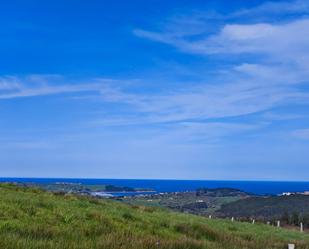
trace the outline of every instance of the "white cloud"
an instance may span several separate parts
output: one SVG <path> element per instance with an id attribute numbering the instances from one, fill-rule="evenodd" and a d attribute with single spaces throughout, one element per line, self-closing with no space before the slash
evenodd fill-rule
<path id="1" fill-rule="evenodd" d="M 267 56 L 272 60 L 276 62 L 289 62 L 296 62 L 308 69 L 305 63 L 309 61 L 309 28 L 309 19 L 302 19 L 283 24 L 269 24 L 265 23 L 249 24 L 226 24 L 216 35 L 204 35 L 199 39 L 188 39 L 185 37 L 180 37 L 172 32 L 166 33 L 154 32 L 142 30 L 135 30 L 135 34 L 141 37 L 169 44 L 174 46 L 182 51 L 192 53 L 205 55 L 218 54 L 240 54 L 244 53 L 259 54 Z"/>
<path id="2" fill-rule="evenodd" d="M 197 42 L 189 43 L 187 49 L 194 52 L 194 51 L 207 54 L 217 53 L 232 54 L 248 53 L 265 55 L 274 62 L 292 63 L 293 62 L 298 63 L 299 66 L 304 67 L 308 70 L 307 65 L 302 64 L 309 60 L 309 31 L 307 27 L 309 26 L 309 19 L 305 19 L 303 20 L 298 20 L 285 24 L 276 25 L 268 24 L 236 25 L 226 25 L 219 34 Z"/>
<path id="3" fill-rule="evenodd" d="M 265 17 L 266 16 L 270 15 L 271 16 L 278 15 L 282 16 L 283 15 L 294 14 L 292 15 L 299 14 L 299 15 L 309 13 L 309 2 L 306 0 L 298 0 L 294 1 L 286 1 L 266 2 L 253 8 L 240 10 L 231 15 L 235 17 L 239 16 L 243 17 L 246 16 L 250 16 L 252 19 L 252 16 L 256 15 Z"/>
<path id="4" fill-rule="evenodd" d="M 201 12 L 188 17 L 198 21 L 195 29 L 194 22 L 181 27 L 186 32 L 182 32 L 174 18 L 172 22 L 165 24 L 159 32 L 138 29 L 134 30 L 134 34 L 140 37 L 171 45 L 183 52 L 204 56 L 208 61 L 219 56 L 224 65 L 224 57 L 234 61 L 234 65 L 217 72 L 218 79 L 214 79 L 201 84 L 197 88 L 171 94 L 148 100 L 150 104 L 147 108 L 158 116 L 173 113 L 172 118 L 215 118 L 245 115 L 267 110 L 285 105 L 309 104 L 309 92 L 303 87 L 309 84 L 309 19 L 304 17 L 289 19 L 284 22 L 277 23 L 271 22 L 262 22 L 247 24 L 226 23 L 217 29 L 217 32 L 207 32 L 208 22 L 207 16 L 203 18 Z M 301 14 L 309 11 L 309 2 L 299 0 L 291 2 L 269 2 L 253 8 L 233 13 L 227 16 L 226 20 L 236 16 L 255 15 L 264 13 L 268 15 L 274 12 Z M 186 23 L 183 16 L 180 23 Z"/>
<path id="5" fill-rule="evenodd" d="M 184 124 L 190 122 L 195 126 L 210 119 L 234 117 L 253 114 L 284 106 L 291 106 L 299 104 L 309 104 L 309 92 L 300 88 L 309 81 L 309 19 L 305 18 L 290 20 L 283 23 L 263 22 L 244 24 L 227 23 L 222 26 L 216 26 L 216 32 L 210 31 L 207 17 L 203 17 L 203 13 L 199 12 L 190 17 L 183 16 L 170 18 L 171 23 L 163 24 L 162 31 L 156 32 L 138 29 L 134 30 L 135 35 L 171 45 L 185 53 L 202 55 L 209 60 L 218 56 L 231 59 L 236 62 L 231 66 L 225 66 L 223 73 L 220 69 L 210 77 L 202 70 L 198 71 L 199 77 L 207 79 L 194 82 L 188 86 L 183 85 L 173 90 L 163 90 L 153 93 L 146 91 L 135 91 L 116 81 L 104 79 L 88 79 L 84 81 L 73 81 L 56 76 L 45 76 L 35 75 L 23 77 L 1 77 L 0 82 L 0 99 L 68 93 L 76 93 L 75 97 L 81 101 L 86 101 L 92 98 L 121 106 L 117 109 L 108 109 L 104 118 L 99 118 L 94 123 L 107 126 L 150 124 L 155 123 L 171 123 Z M 303 1 L 296 1 L 297 5 L 293 7 L 290 2 L 270 2 L 249 10 L 243 10 L 230 14 L 226 20 L 235 16 L 258 14 L 266 11 L 270 13 L 276 8 L 291 13 L 297 13 L 307 9 L 307 4 Z M 261 120 L 279 119 L 273 115 L 260 116 Z M 152 82 L 158 80 L 158 85 L 169 84 L 161 79 L 151 78 Z M 196 130 L 192 125 L 190 129 L 182 124 L 182 129 L 191 130 Z M 145 75 L 141 80 L 147 85 L 148 79 Z M 207 125 L 203 129 L 212 131 L 211 127 Z M 195 71 L 188 65 L 186 70 Z M 285 117 L 292 117 L 288 113 L 284 113 Z M 80 97 L 80 92 L 88 93 Z M 224 129 L 220 129 L 220 133 L 224 134 Z M 235 130 L 225 129 L 231 133 Z M 221 126 L 216 122 L 214 126 Z"/>
<path id="6" fill-rule="evenodd" d="M 134 108 L 131 114 L 119 117 L 108 118 L 99 122 L 100 123 L 119 125 L 126 124 L 173 122 L 193 119 L 202 120 L 207 119 L 232 117 L 251 114 L 277 107 L 283 104 L 294 103 L 303 103 L 308 101 L 308 94 L 298 90 L 288 85 L 281 85 L 265 82 L 262 80 L 249 77 L 240 79 L 231 78 L 231 83 L 214 82 L 206 84 L 199 83 L 194 87 L 184 87 L 175 91 L 165 92 L 158 94 L 145 94 L 129 93 L 120 89 L 115 89 L 106 91 L 102 91 L 102 97 L 104 101 L 116 103 L 124 103 Z"/>
<path id="7" fill-rule="evenodd" d="M 0 99 L 8 99 L 24 97 L 30 97 L 46 95 L 51 95 L 68 93 L 87 92 L 99 92 L 104 84 L 104 80 L 96 81 L 97 80 L 92 80 L 86 83 L 74 82 L 68 83 L 62 82 L 67 80 L 58 75 L 28 75 L 23 77 L 11 76 L 4 76 L 0 78 Z"/>
<path id="8" fill-rule="evenodd" d="M 3 78 L 0 78 L 0 91 L 4 91 L 13 90 L 17 88 L 19 88 L 19 86 L 20 86 L 15 77 L 7 77 Z"/>

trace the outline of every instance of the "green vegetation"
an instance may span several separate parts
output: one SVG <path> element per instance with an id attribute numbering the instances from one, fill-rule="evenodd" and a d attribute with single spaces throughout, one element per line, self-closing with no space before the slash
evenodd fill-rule
<path id="1" fill-rule="evenodd" d="M 90 184 L 72 183 L 68 182 L 48 183 L 34 183 L 28 182 L 30 183 L 17 183 L 17 185 L 25 187 L 39 188 L 44 190 L 56 192 L 72 192 L 76 193 L 87 192 L 94 192 L 98 191 L 111 192 L 127 192 L 146 191 L 152 191 L 148 189 L 137 189 L 135 188 L 110 185 L 94 185 Z"/>
<path id="2" fill-rule="evenodd" d="M 280 220 L 281 220 L 283 224 L 293 226 L 299 226 L 301 222 L 302 224 L 303 222 L 303 226 L 307 229 L 309 228 L 309 214 L 307 210 L 307 213 L 299 213 L 294 211 L 293 213 L 286 212 L 281 216 Z"/>
<path id="3" fill-rule="evenodd" d="M 47 249 L 74 248 L 131 249 L 143 248 L 152 249 L 158 248 L 169 249 L 239 249 L 243 248 L 250 249 L 281 249 L 286 248 L 288 242 L 293 242 L 297 244 L 297 249 L 309 249 L 309 235 L 259 224 L 254 225 L 247 223 L 233 222 L 226 220 L 215 219 L 210 220 L 199 216 L 178 213 L 155 207 L 135 206 L 125 204 L 110 200 L 103 200 L 73 195 L 63 195 L 30 188 L 24 188 L 13 185 L 1 184 L 0 189 L 0 248 L 13 249 L 26 248 L 32 249 L 42 248 Z"/>
<path id="4" fill-rule="evenodd" d="M 220 210 L 218 210 L 217 215 L 225 217 L 236 217 L 240 218 L 253 217 L 256 219 L 265 220 L 280 219 L 287 224 L 299 225 L 299 222 L 303 222 L 309 228 L 309 195 L 300 195 L 282 196 L 254 197 L 252 197 L 224 204 L 222 206 Z"/>
<path id="5" fill-rule="evenodd" d="M 123 198 L 124 202 L 136 205 L 156 206 L 161 207 L 168 208 L 172 210 L 177 211 L 201 215 L 212 215 L 221 208 L 222 205 L 228 203 L 243 199 L 250 196 L 246 193 L 237 189 L 227 188 L 214 188 L 216 189 L 201 188 L 196 191 L 184 192 L 166 193 L 149 195 L 137 196 L 131 196 Z"/>

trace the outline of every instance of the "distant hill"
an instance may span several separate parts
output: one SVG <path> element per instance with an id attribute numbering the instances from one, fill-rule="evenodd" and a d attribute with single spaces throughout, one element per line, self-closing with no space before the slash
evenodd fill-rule
<path id="1" fill-rule="evenodd" d="M 217 211 L 217 215 L 224 217 L 251 217 L 262 219 L 277 219 L 287 215 L 289 216 L 297 214 L 300 218 L 299 219 L 307 217 L 309 213 L 309 196 L 305 195 L 297 194 L 298 195 L 282 196 L 254 197 L 246 198 L 234 202 L 228 203 L 222 205 L 220 210 Z M 309 224 L 309 218 L 308 220 L 308 226 Z"/>
<path id="2" fill-rule="evenodd" d="M 168 208 L 175 211 L 179 211 L 187 213 L 196 214 L 206 216 L 213 215 L 216 210 L 220 209 L 222 204 L 231 202 L 250 197 L 251 196 L 247 193 L 238 189 L 230 188 L 200 188 L 195 191 L 177 192 L 164 193 L 148 195 L 138 196 L 132 196 L 128 198 L 124 198 L 123 201 L 132 204 L 140 204 L 148 206 L 158 206 Z"/>
<path id="3" fill-rule="evenodd" d="M 288 243 L 292 242 L 297 244 L 297 249 L 308 249 L 309 235 L 284 229 L 280 229 L 260 224 L 243 223 L 220 219 L 209 219 L 198 216 L 174 212 L 159 208 L 123 204 L 112 200 L 98 199 L 79 195 L 46 192 L 42 190 L 4 184 L 0 184 L 0 248 L 11 249 L 36 249 L 40 248 L 49 249 L 90 249 L 139 249 L 143 248 L 152 249 L 240 249 L 257 249 L 266 248 L 279 249 L 286 248 Z"/>
<path id="4" fill-rule="evenodd" d="M 241 190 L 232 188 L 200 188 L 196 190 L 196 195 L 198 196 L 202 196 L 219 197 L 242 197 L 249 196 L 249 194 Z"/>
<path id="5" fill-rule="evenodd" d="M 41 189 L 54 192 L 65 192 L 84 193 L 84 194 L 88 192 L 101 192 L 99 191 L 106 192 L 127 192 L 148 191 L 152 191 L 149 189 L 143 189 L 139 188 L 137 189 L 129 187 L 124 186 L 106 185 L 102 185 L 96 184 L 96 185 L 76 183 L 67 182 L 45 183 L 34 183 L 30 182 L 28 183 L 15 183 L 18 185 L 24 187 L 40 188 Z"/>

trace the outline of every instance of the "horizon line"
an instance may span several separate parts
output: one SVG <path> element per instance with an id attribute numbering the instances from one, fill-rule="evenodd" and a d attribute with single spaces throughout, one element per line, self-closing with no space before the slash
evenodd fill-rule
<path id="1" fill-rule="evenodd" d="M 281 180 L 261 179 L 252 179 L 248 180 L 238 179 L 182 179 L 162 178 L 101 178 L 87 177 L 89 178 L 83 177 L 21 177 L 15 176 L 17 177 L 7 176 L 0 176 L 0 181 L 1 183 L 1 179 L 68 179 L 75 180 L 73 179 L 82 180 L 138 180 L 142 181 L 146 180 L 153 181 L 215 181 L 242 182 L 309 182 L 309 180 Z"/>

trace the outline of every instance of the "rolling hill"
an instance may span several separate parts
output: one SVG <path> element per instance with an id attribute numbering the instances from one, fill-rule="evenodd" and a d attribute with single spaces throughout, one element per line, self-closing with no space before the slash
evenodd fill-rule
<path id="1" fill-rule="evenodd" d="M 145 248 L 150 249 L 154 248 L 173 249 L 235 249 L 248 248 L 246 249 L 276 248 L 280 249 L 287 248 L 287 244 L 293 242 L 301 249 L 309 248 L 309 234 L 302 233 L 259 224 L 240 223 L 222 219 L 209 219 L 198 216 L 174 212 L 161 208 L 129 205 L 110 200 L 103 200 L 81 196 L 57 194 L 31 188 L 24 188 L 8 184 L 0 184 L 0 248 L 15 249 L 28 248 L 32 249 L 37 248 L 51 249 L 74 248 L 134 249 Z"/>

